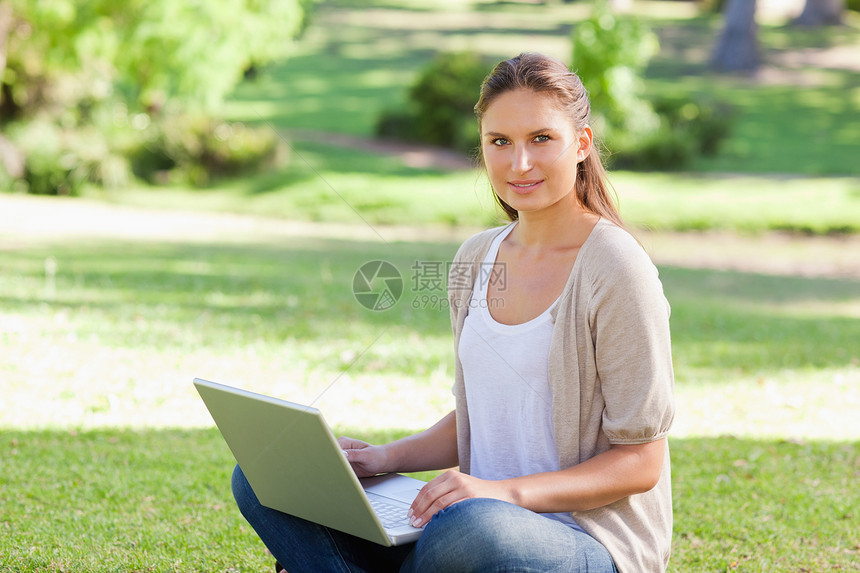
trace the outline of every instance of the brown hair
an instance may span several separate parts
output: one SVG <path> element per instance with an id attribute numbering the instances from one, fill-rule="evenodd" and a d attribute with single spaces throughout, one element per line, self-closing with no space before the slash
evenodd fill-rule
<path id="1" fill-rule="evenodd" d="M 588 125 L 590 116 L 590 104 L 586 90 L 579 77 L 564 64 L 556 59 L 538 53 L 524 53 L 514 58 L 500 62 L 483 82 L 479 99 L 474 109 L 480 126 L 483 115 L 496 98 L 506 92 L 524 88 L 540 93 L 549 93 L 555 96 L 559 107 L 567 113 L 578 134 Z M 575 188 L 577 200 L 587 210 L 611 221 L 621 227 L 626 228 L 618 212 L 614 197 L 614 190 L 608 180 L 596 143 L 586 158 L 581 161 L 576 175 Z M 518 219 L 518 213 L 494 192 L 494 197 L 509 219 L 513 221 Z"/>

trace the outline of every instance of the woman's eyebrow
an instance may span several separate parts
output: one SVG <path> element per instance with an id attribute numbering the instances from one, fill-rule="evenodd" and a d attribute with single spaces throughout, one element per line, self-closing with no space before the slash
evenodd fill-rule
<path id="1" fill-rule="evenodd" d="M 531 132 L 527 135 L 532 136 L 533 136 L 542 134 L 555 131 L 552 128 L 546 127 Z"/>
<path id="2" fill-rule="evenodd" d="M 542 128 L 540 129 L 534 130 L 528 133 L 527 136 L 530 137 L 554 131 L 552 128 Z M 508 136 L 502 133 L 493 131 L 488 131 L 483 134 L 483 136 L 488 137 L 499 137 L 508 138 Z"/>

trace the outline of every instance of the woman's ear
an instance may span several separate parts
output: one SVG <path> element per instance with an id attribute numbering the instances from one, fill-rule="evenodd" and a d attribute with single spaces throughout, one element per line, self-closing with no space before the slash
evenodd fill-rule
<path id="1" fill-rule="evenodd" d="M 578 139 L 577 160 L 579 162 L 583 161 L 590 153 L 593 143 L 593 133 L 590 127 L 586 125 L 580 134 Z"/>

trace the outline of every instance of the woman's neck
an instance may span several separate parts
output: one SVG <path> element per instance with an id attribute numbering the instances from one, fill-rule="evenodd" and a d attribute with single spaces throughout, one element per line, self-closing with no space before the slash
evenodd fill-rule
<path id="1" fill-rule="evenodd" d="M 582 245 L 599 219 L 599 216 L 586 210 L 579 204 L 572 205 L 568 204 L 555 204 L 549 208 L 534 212 L 520 212 L 517 227 L 512 231 L 513 239 L 523 247 L 540 248 L 561 248 L 578 247 Z"/>

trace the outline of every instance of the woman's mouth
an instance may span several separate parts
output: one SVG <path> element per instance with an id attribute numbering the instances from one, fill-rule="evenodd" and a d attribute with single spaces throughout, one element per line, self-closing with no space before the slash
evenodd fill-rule
<path id="1" fill-rule="evenodd" d="M 511 189 L 516 193 L 521 194 L 526 194 L 531 192 L 537 188 L 544 180 L 529 180 L 527 181 L 509 181 L 508 184 Z"/>

